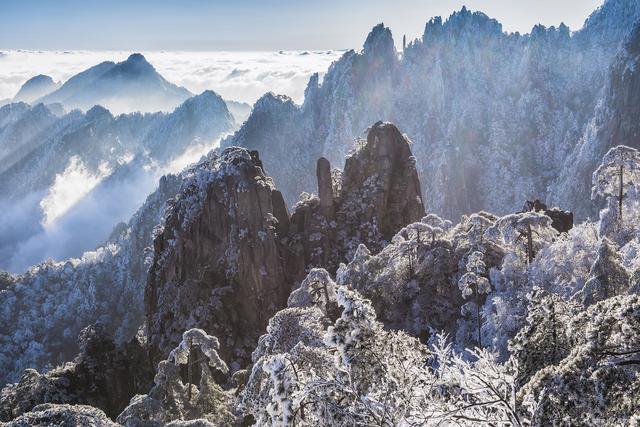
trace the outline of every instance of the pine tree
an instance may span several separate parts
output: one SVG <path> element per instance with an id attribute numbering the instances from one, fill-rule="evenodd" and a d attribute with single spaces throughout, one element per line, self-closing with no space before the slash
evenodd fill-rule
<path id="1" fill-rule="evenodd" d="M 467 299 L 473 296 L 473 301 L 465 304 L 462 310 L 462 315 L 474 313 L 474 321 L 477 331 L 477 343 L 480 348 L 482 345 L 481 333 L 482 319 L 480 311 L 481 303 L 481 294 L 488 294 L 491 289 L 490 284 L 486 277 L 486 266 L 483 259 L 484 255 L 481 251 L 473 251 L 468 257 L 466 267 L 467 272 L 462 276 L 458 282 L 458 286 L 462 293 L 463 298 Z"/>
<path id="2" fill-rule="evenodd" d="M 526 255 L 526 259 L 528 264 L 532 262 L 537 252 L 541 246 L 553 240 L 558 234 L 556 230 L 551 226 L 552 222 L 551 218 L 541 213 L 533 212 L 523 212 L 502 217 L 495 224 L 486 231 L 485 235 L 493 239 L 501 239 L 507 244 L 514 247 L 522 247 Z"/>
<path id="3" fill-rule="evenodd" d="M 629 194 L 630 189 L 636 194 L 640 181 L 640 152 L 633 148 L 621 145 L 610 149 L 603 158 L 602 162 L 593 175 L 592 200 L 598 196 L 615 199 L 617 203 L 617 221 L 622 223 L 623 217 L 623 201 Z"/>
<path id="4" fill-rule="evenodd" d="M 617 250 L 616 246 L 606 238 L 600 241 L 597 253 L 597 257 L 590 271 L 590 276 L 581 292 L 581 299 L 584 305 L 587 306 L 614 296 L 621 295 L 629 288 L 630 274 L 624 266 L 620 255 Z"/>
<path id="5" fill-rule="evenodd" d="M 571 348 L 566 332 L 567 326 L 571 318 L 577 311 L 576 306 L 556 295 L 548 293 L 542 289 L 537 287 L 527 295 L 528 309 L 526 323 L 510 343 L 509 350 L 514 354 L 518 361 L 518 373 L 517 384 L 521 386 L 525 384 L 533 374 L 546 366 L 555 364 L 566 357 Z"/>

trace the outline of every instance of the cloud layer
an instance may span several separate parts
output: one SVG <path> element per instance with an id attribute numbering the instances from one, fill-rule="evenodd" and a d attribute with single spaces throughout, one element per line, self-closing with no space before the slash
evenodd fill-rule
<path id="1" fill-rule="evenodd" d="M 185 87 L 196 94 L 206 89 L 214 90 L 227 99 L 251 103 L 268 91 L 290 96 L 297 102 L 301 102 L 309 76 L 316 72 L 325 72 L 331 63 L 341 55 L 343 51 L 291 51 L 269 52 L 142 52 L 145 56 L 165 78 L 174 83 Z M 13 97 L 24 82 L 35 75 L 44 74 L 51 76 L 55 81 L 64 81 L 80 71 L 104 61 L 121 61 L 126 59 L 132 52 L 116 51 L 40 51 L 10 50 L 0 52 L 0 100 Z"/>

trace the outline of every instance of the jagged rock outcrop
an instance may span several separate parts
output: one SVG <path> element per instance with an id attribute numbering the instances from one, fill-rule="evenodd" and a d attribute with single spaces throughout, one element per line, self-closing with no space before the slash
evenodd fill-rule
<path id="1" fill-rule="evenodd" d="M 311 198 L 297 205 L 291 219 L 290 248 L 302 261 L 298 262 L 298 267 L 322 267 L 334 273 L 340 262 L 348 262 L 360 243 L 364 243 L 370 250 L 377 252 L 405 225 L 418 221 L 425 215 L 420 183 L 408 140 L 400 132 L 394 124 L 378 122 L 369 130 L 366 142 L 361 140 L 359 147 L 347 158 L 342 173 L 333 177 L 328 159 L 321 158 L 317 164 L 317 173 L 319 198 Z M 305 272 L 298 270 L 296 276 L 301 279 Z"/>
<path id="2" fill-rule="evenodd" d="M 332 220 L 335 212 L 334 209 L 334 202 L 333 181 L 331 173 L 331 166 L 329 161 L 326 158 L 322 157 L 318 159 L 316 171 L 318 184 L 318 194 L 320 201 L 321 212 L 327 219 Z"/>
<path id="3" fill-rule="evenodd" d="M 367 140 L 346 161 L 343 174 L 332 170 L 327 159 L 318 159 L 316 175 L 321 198 L 311 196 L 297 205 L 294 214 L 289 218 L 283 196 L 265 174 L 257 153 L 233 146 L 195 166 L 183 184 L 180 194 L 167 210 L 164 228 L 154 242 L 155 252 L 145 296 L 145 308 L 152 360 L 159 361 L 178 343 L 183 330 L 196 327 L 221 338 L 221 356 L 227 360 L 243 362 L 272 315 L 284 306 L 294 283 L 303 279 L 312 266 L 324 267 L 335 273 L 339 263 L 349 261 L 359 244 L 364 243 L 373 251 L 378 251 L 405 225 L 420 220 L 425 214 L 418 177 L 408 141 L 393 124 L 378 122 L 370 129 Z"/>
<path id="4" fill-rule="evenodd" d="M 10 421 L 28 412 L 39 412 L 38 405 L 45 404 L 84 404 L 99 408 L 114 419 L 128 403 L 131 397 L 148 389 L 153 379 L 153 370 L 149 364 L 142 344 L 135 338 L 123 345 L 116 345 L 102 325 L 96 324 L 84 329 L 79 335 L 80 352 L 73 362 L 54 369 L 42 375 L 33 369 L 26 369 L 18 383 L 8 385 L 0 392 L 0 421 Z"/>
<path id="5" fill-rule="evenodd" d="M 362 150 L 347 158 L 342 178 L 341 192 L 344 196 L 344 203 L 349 201 L 353 203 L 369 201 L 369 207 L 362 212 L 365 216 L 359 218 L 363 222 L 377 222 L 382 238 L 389 241 L 397 231 L 405 225 L 418 220 L 426 214 L 422 198 L 422 193 L 414 158 L 408 141 L 392 123 L 377 122 L 369 131 L 366 144 Z M 355 206 L 343 206 L 337 211 L 346 214 L 346 208 L 355 208 Z M 365 188 L 370 186 L 370 191 L 362 193 Z"/>
<path id="6" fill-rule="evenodd" d="M 198 327 L 221 339 L 221 357 L 229 361 L 246 360 L 271 316 L 285 305 L 292 283 L 286 272 L 284 261 L 285 252 L 280 239 L 288 221 L 281 195 L 276 191 L 270 178 L 265 175 L 257 153 L 238 148 L 228 148 L 220 156 L 213 154 L 188 172 L 179 195 L 167 210 L 164 227 L 154 241 L 155 252 L 145 293 L 145 308 L 151 359 L 156 363 L 161 360 L 180 342 L 181 334 L 187 329 Z"/>
<path id="7" fill-rule="evenodd" d="M 379 119 L 393 122 L 415 142 L 412 149 L 423 184 L 423 199 L 431 211 L 456 222 L 460 215 L 482 210 L 505 214 L 519 209 L 523 197 L 541 197 L 558 206 L 575 206 L 560 196 L 572 190 L 571 185 L 564 187 L 558 177 L 569 165 L 601 99 L 609 68 L 623 40 L 640 14 L 640 3 L 633 0 L 609 0 L 591 16 L 582 29 L 573 32 L 565 25 L 546 27 L 538 24 L 529 34 L 505 33 L 500 23 L 484 14 L 463 8 L 446 19 L 435 18 L 428 22 L 422 37 L 408 43 L 401 56 L 396 54 L 390 30 L 382 25 L 374 26 L 361 51 L 348 51 L 328 69 L 323 78 L 312 76 L 306 89 L 304 103 L 298 107 L 289 100 L 270 98 L 254 110 L 244 126 L 224 143 L 260 150 L 267 169 L 291 206 L 300 193 L 314 191 L 316 183 L 299 173 L 314 167 L 318 157 L 325 157 L 333 164 L 339 164 L 351 148 L 348 142 L 361 135 L 362 129 Z M 575 198 L 588 199 L 588 190 L 581 187 Z M 592 162 L 582 169 L 589 175 L 593 170 Z M 599 161 L 603 154 L 587 156 L 594 161 Z M 584 210 L 573 213 L 582 218 Z"/>
<path id="8" fill-rule="evenodd" d="M 524 207 L 524 211 L 542 212 L 553 220 L 551 226 L 561 233 L 567 232 L 573 228 L 573 213 L 569 211 L 564 211 L 556 207 L 552 208 L 548 208 L 546 204 L 537 199 L 533 201 L 526 201 Z"/>

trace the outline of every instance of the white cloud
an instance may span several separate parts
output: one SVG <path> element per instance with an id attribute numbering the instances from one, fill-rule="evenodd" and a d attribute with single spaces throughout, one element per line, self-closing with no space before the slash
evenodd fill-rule
<path id="1" fill-rule="evenodd" d="M 54 184 L 42 194 L 29 194 L 24 200 L 4 205 L 0 199 L 0 239 L 15 240 L 17 244 L 3 248 L 0 244 L 0 268 L 16 273 L 23 272 L 30 266 L 49 258 L 59 261 L 73 257 L 78 257 L 106 241 L 117 222 L 127 222 L 136 210 L 142 205 L 148 194 L 154 191 L 161 176 L 170 173 L 176 174 L 219 145 L 220 138 L 211 141 L 194 142 L 186 151 L 164 166 L 150 163 L 141 168 L 135 168 L 126 180 L 109 180 L 108 175 L 113 171 L 105 165 L 101 166 L 100 171 L 92 174 L 78 157 L 73 156 L 64 172 L 57 175 Z M 118 164 L 122 165 L 131 161 L 132 157 L 118 158 Z M 37 230 L 32 230 L 34 221 L 41 220 Z"/>
<path id="2" fill-rule="evenodd" d="M 269 52 L 142 52 L 150 63 L 167 79 L 173 83 L 183 86 L 196 94 L 210 88 L 228 99 L 252 103 L 262 95 L 269 91 L 290 96 L 297 102 L 301 102 L 309 76 L 316 72 L 325 73 L 330 64 L 341 56 L 342 51 L 291 51 Z M 26 80 L 38 74 L 47 74 L 57 81 L 64 81 L 80 71 L 104 61 L 123 61 L 132 52 L 116 51 L 40 51 L 10 50 L 0 52 L 0 99 L 12 98 Z"/>
<path id="3" fill-rule="evenodd" d="M 43 224 L 45 228 L 53 224 L 55 220 L 65 213 L 78 202 L 88 193 L 105 177 L 111 172 L 106 163 L 100 164 L 99 173 L 93 174 L 88 171 L 78 156 L 72 156 L 66 169 L 60 174 L 56 175 L 54 183 L 51 187 L 46 197 L 39 203 L 44 213 Z"/>

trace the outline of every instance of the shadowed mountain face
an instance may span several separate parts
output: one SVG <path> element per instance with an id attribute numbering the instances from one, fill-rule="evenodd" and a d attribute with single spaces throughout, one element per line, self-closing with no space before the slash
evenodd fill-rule
<path id="1" fill-rule="evenodd" d="M 13 99 L 13 102 L 21 102 L 30 103 L 52 92 L 58 88 L 60 84 L 53 81 L 51 77 L 44 75 L 38 75 L 25 82 Z"/>
<path id="2" fill-rule="evenodd" d="M 175 85 L 165 80 L 141 54 L 134 53 L 126 60 L 120 63 L 104 62 L 76 75 L 63 84 L 58 90 L 40 98 L 37 102 L 50 103 L 62 103 L 66 109 L 78 108 L 86 111 L 94 105 L 102 105 L 114 113 L 141 111 L 170 111 L 192 95 L 187 89 Z"/>
<path id="3" fill-rule="evenodd" d="M 54 115 L 49 105 L 10 104 L 0 109 L 0 207 L 0 268 L 17 272 L 48 257 L 63 259 L 93 248 L 104 240 L 117 222 L 126 220 L 153 189 L 160 175 L 169 171 L 178 171 L 187 164 L 198 159 L 202 153 L 214 148 L 219 138 L 235 129 L 235 123 L 222 98 L 211 90 L 188 99 L 171 113 L 134 113 L 115 116 L 101 106 L 93 107 L 85 113 L 76 110 L 61 116 Z"/>
<path id="4" fill-rule="evenodd" d="M 213 155 L 185 173 L 182 188 L 175 200 L 169 203 L 163 228 L 154 241 L 154 257 L 145 291 L 145 312 L 152 360 L 158 363 L 179 341 L 184 328 L 197 327 L 227 337 L 221 345 L 221 354 L 244 363 L 271 316 L 284 306 L 292 286 L 302 280 L 311 267 L 324 266 L 335 271 L 340 263 L 350 260 L 360 243 L 379 251 L 405 225 L 421 219 L 425 214 L 420 195 L 420 184 L 408 142 L 393 124 L 376 122 L 362 148 L 345 160 L 343 173 L 334 190 L 328 162 L 321 158 L 315 175 L 321 199 L 312 198 L 298 205 L 290 218 L 279 191 L 265 173 L 257 153 L 236 147 L 227 148 L 219 156 Z M 306 173 L 314 177 L 314 167 Z"/>

